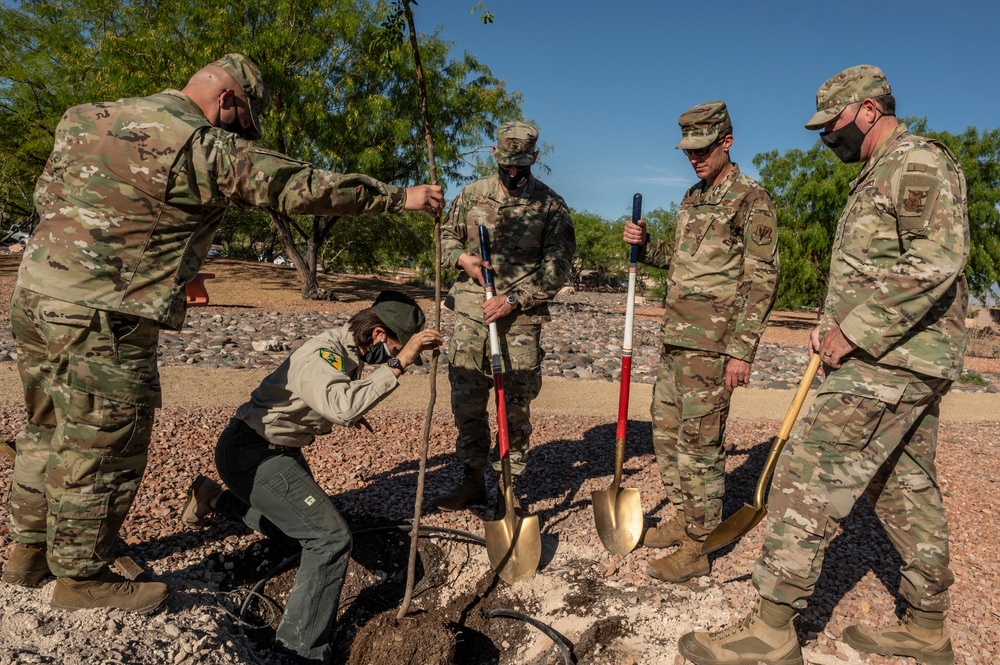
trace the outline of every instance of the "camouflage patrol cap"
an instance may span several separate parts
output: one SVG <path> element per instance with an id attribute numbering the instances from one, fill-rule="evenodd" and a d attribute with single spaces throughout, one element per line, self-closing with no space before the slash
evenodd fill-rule
<path id="1" fill-rule="evenodd" d="M 396 291 L 387 290 L 381 292 L 374 302 L 372 308 L 378 317 L 400 341 L 404 345 L 408 342 L 411 336 L 422 330 L 426 322 L 423 312 L 414 300 L 408 296 Z"/>
<path id="2" fill-rule="evenodd" d="M 877 67 L 869 65 L 858 65 L 844 70 L 828 79 L 819 89 L 816 95 L 816 112 L 805 125 L 805 129 L 814 130 L 822 129 L 823 125 L 837 117 L 848 105 L 870 98 L 891 93 L 891 88 L 882 70 Z"/>
<path id="3" fill-rule="evenodd" d="M 538 131 L 532 126 L 522 122 L 508 122 L 500 125 L 496 132 L 497 144 L 494 155 L 498 164 L 505 166 L 522 166 L 531 164 L 534 156 L 535 148 L 538 137 Z"/>
<path id="4" fill-rule="evenodd" d="M 253 131 L 248 133 L 248 139 L 253 140 L 259 140 L 262 136 L 260 125 L 259 116 L 267 110 L 270 100 L 269 94 L 258 68 L 254 62 L 242 54 L 231 53 L 210 64 L 222 69 L 231 75 L 247 96 L 250 106 Z"/>
<path id="5" fill-rule="evenodd" d="M 695 149 L 707 147 L 713 143 L 719 136 L 732 131 L 732 123 L 726 105 L 723 101 L 716 100 L 700 104 L 686 111 L 679 117 L 678 122 L 682 131 L 682 140 L 677 144 L 676 149 Z"/>

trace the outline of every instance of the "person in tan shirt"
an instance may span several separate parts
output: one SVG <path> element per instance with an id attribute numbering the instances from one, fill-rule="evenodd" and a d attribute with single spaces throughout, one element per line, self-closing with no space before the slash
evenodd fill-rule
<path id="1" fill-rule="evenodd" d="M 439 331 L 424 328 L 425 317 L 413 299 L 398 292 L 382 291 L 372 306 L 354 315 L 343 328 L 326 330 L 307 341 L 267 377 L 239 409 L 217 443 L 215 463 L 228 489 L 201 475 L 194 480 L 180 520 L 191 528 L 205 525 L 204 517 L 213 510 L 293 547 L 301 548 L 300 566 L 276 635 L 275 656 L 281 663 L 328 663 L 332 652 L 331 637 L 352 544 L 349 527 L 329 497 L 314 479 L 301 449 L 337 425 L 352 426 L 396 388 L 399 376 L 413 363 L 419 363 L 421 351 L 437 348 L 442 341 Z M 379 366 L 362 377 L 364 364 Z"/>

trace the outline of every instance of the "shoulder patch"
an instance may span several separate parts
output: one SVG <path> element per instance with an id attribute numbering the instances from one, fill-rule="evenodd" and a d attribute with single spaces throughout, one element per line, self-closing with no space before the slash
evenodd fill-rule
<path id="1" fill-rule="evenodd" d="M 773 258 L 776 250 L 777 240 L 777 229 L 776 220 L 769 210 L 755 207 L 746 221 L 745 237 L 749 237 L 749 241 L 746 245 L 746 252 L 750 255 L 766 261 Z"/>
<path id="2" fill-rule="evenodd" d="M 344 371 L 344 360 L 342 356 L 328 349 L 322 348 L 318 350 L 320 358 L 326 362 L 335 369 L 339 371 Z"/>
<path id="3" fill-rule="evenodd" d="M 911 230 L 923 228 L 934 205 L 940 183 L 937 177 L 917 171 L 906 171 L 901 178 L 897 194 L 896 209 L 900 230 Z"/>

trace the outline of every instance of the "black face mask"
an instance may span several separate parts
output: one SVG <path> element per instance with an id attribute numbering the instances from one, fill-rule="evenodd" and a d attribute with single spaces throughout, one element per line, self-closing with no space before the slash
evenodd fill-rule
<path id="1" fill-rule="evenodd" d="M 386 363 L 392 355 L 389 351 L 386 343 L 384 341 L 373 345 L 362 355 L 362 360 L 367 364 L 377 365 Z"/>
<path id="2" fill-rule="evenodd" d="M 221 120 L 221 105 L 220 107 L 220 113 L 219 120 L 217 125 L 219 128 L 237 135 L 244 139 L 248 140 L 247 131 L 239 121 L 237 113 L 237 119 L 234 121 L 226 122 Z"/>
<path id="3" fill-rule="evenodd" d="M 861 107 L 859 107 L 852 122 L 838 130 L 820 132 L 820 138 L 837 156 L 843 163 L 855 163 L 861 161 L 861 151 L 864 140 L 874 124 L 864 133 L 855 123 Z"/>
<path id="4" fill-rule="evenodd" d="M 530 165 L 523 167 L 518 167 L 513 176 L 508 173 L 509 167 L 498 166 L 498 171 L 501 182 L 508 191 L 514 191 L 520 189 L 527 184 L 531 171 Z"/>

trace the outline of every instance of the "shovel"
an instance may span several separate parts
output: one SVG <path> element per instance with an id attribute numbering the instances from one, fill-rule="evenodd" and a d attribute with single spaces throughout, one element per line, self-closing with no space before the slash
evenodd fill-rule
<path id="1" fill-rule="evenodd" d="M 609 489 L 592 491 L 592 503 L 597 531 L 603 545 L 612 553 L 624 556 L 633 550 L 641 538 L 643 523 L 643 515 L 639 490 L 632 488 L 620 488 L 625 451 L 629 398 L 634 316 L 634 303 L 637 273 L 638 245 L 632 245 L 630 257 L 628 295 L 622 359 L 619 405 L 616 438 L 614 477 Z M 637 193 L 633 199 L 632 224 L 637 223 L 641 217 L 642 195 Z"/>
<path id="2" fill-rule="evenodd" d="M 767 514 L 766 493 L 781 453 L 820 364 L 820 355 L 813 354 L 778 433 L 773 442 L 756 487 L 753 505 L 745 504 L 737 512 L 721 523 L 708 535 L 701 548 L 701 554 L 706 555 L 734 542 L 754 528 Z"/>
<path id="3" fill-rule="evenodd" d="M 515 503 L 509 456 L 509 442 L 500 349 L 496 323 L 489 323 L 492 372 L 495 386 L 499 448 L 502 470 L 505 513 L 503 519 L 484 522 L 487 553 L 491 565 L 506 582 L 513 583 L 530 579 L 537 569 L 541 555 L 540 531 L 537 516 L 527 516 Z M 485 226 L 479 225 L 481 255 L 484 262 L 490 262 L 489 238 Z M 491 270 L 483 268 L 484 281 L 487 301 L 494 296 L 493 274 Z"/>

